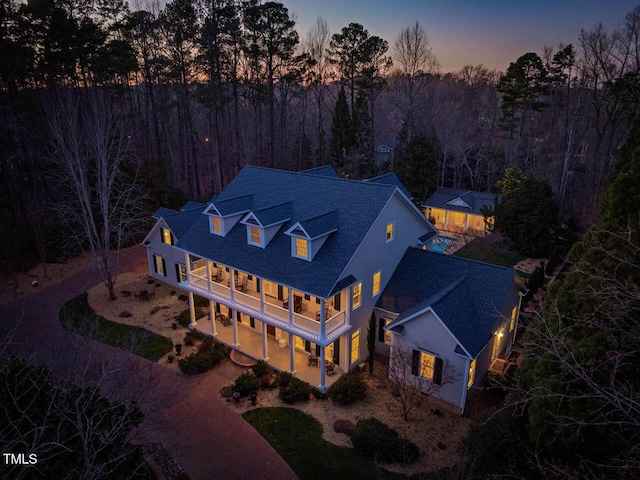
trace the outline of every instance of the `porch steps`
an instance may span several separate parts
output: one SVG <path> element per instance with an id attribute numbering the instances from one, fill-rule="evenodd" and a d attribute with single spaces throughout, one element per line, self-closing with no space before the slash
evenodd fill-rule
<path id="1" fill-rule="evenodd" d="M 232 350 L 230 354 L 230 358 L 231 362 L 240 367 L 250 367 L 256 363 L 256 360 L 236 350 Z"/>

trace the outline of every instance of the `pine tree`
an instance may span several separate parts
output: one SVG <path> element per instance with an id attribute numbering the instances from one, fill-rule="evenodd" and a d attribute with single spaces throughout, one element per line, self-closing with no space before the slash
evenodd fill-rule
<path id="1" fill-rule="evenodd" d="M 331 160 L 334 168 L 341 174 L 347 164 L 347 157 L 353 144 L 351 126 L 351 117 L 347 103 L 344 86 L 341 86 L 335 106 L 331 129 L 332 138 L 331 139 Z"/>

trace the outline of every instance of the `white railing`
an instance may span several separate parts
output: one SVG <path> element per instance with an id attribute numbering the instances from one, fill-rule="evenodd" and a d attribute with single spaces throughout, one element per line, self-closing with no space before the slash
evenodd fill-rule
<path id="1" fill-rule="evenodd" d="M 293 323 L 297 326 L 303 328 L 308 331 L 311 331 L 317 334 L 321 333 L 320 332 L 320 326 L 319 322 L 310 319 L 297 313 L 293 313 Z"/>
<path id="2" fill-rule="evenodd" d="M 208 284 L 205 278 L 202 278 L 198 276 L 191 274 L 189 277 L 189 283 L 190 283 L 200 288 L 207 290 L 208 288 Z"/>
<path id="3" fill-rule="evenodd" d="M 191 275 L 194 275 L 198 277 L 206 279 L 206 266 L 204 266 L 192 270 L 190 271 Z"/>
<path id="4" fill-rule="evenodd" d="M 235 294 L 235 300 L 243 304 L 260 311 L 260 300 L 253 297 L 242 292 L 236 291 Z"/>
<path id="5" fill-rule="evenodd" d="M 326 322 L 325 329 L 325 334 L 327 334 L 336 328 L 346 323 L 346 319 L 345 312 L 339 312 L 332 317 Z"/>
<path id="6" fill-rule="evenodd" d="M 274 305 L 266 302 L 264 304 L 264 313 L 265 313 L 288 323 L 289 319 L 289 311 L 283 308 Z"/>
<path id="7" fill-rule="evenodd" d="M 226 297 L 230 299 L 230 288 L 215 282 L 211 282 L 211 289 L 213 292 Z"/>

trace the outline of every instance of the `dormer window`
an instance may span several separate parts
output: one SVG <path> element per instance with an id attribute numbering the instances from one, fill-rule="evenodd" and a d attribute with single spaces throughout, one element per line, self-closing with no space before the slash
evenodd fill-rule
<path id="1" fill-rule="evenodd" d="M 309 240 L 303 238 L 297 237 L 293 237 L 294 243 L 294 247 L 293 256 L 299 258 L 306 259 L 304 260 L 309 260 Z"/>
<path id="2" fill-rule="evenodd" d="M 212 233 L 219 235 L 222 235 L 222 219 L 219 217 L 211 216 L 211 223 Z"/>
<path id="3" fill-rule="evenodd" d="M 249 243 L 253 245 L 262 247 L 262 230 L 260 227 L 254 226 L 249 227 L 250 232 L 249 239 Z"/>
<path id="4" fill-rule="evenodd" d="M 330 235 L 338 230 L 338 214 L 335 210 L 299 221 L 290 227 L 284 234 L 291 236 L 291 253 L 292 257 L 302 259 L 308 261 L 312 261 Z"/>
<path id="5" fill-rule="evenodd" d="M 170 230 L 166 228 L 161 228 L 161 239 L 162 243 L 170 245 L 173 245 L 173 240 L 172 235 Z"/>

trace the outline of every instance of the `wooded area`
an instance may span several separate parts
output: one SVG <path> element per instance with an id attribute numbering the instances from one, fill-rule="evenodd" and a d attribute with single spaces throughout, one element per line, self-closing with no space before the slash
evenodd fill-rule
<path id="1" fill-rule="evenodd" d="M 176 206 L 186 198 L 203 200 L 222 190 L 245 164 L 297 170 L 331 163 L 341 175 L 357 179 L 394 170 L 420 202 L 438 185 L 492 191 L 507 166 L 518 165 L 526 175 L 548 183 L 559 201 L 559 219 L 589 225 L 637 111 L 640 88 L 640 6 L 631 11 L 614 32 L 597 25 L 579 32 L 577 46 L 542 47 L 542 54 L 528 53 L 513 61 L 505 74 L 469 64 L 458 72 L 442 73 L 426 32 L 419 23 L 405 27 L 392 42 L 370 34 L 364 26 L 353 22 L 333 34 L 321 18 L 309 32 L 297 32 L 291 13 L 281 3 L 231 0 L 174 0 L 165 5 L 103 0 L 29 1 L 3 0 L 0 4 L 0 106 L 0 181 L 2 185 L 1 223 L 4 260 L 20 259 L 27 250 L 51 259 L 64 258 L 59 239 L 68 238 L 71 223 L 54 221 L 60 200 L 58 161 L 61 153 L 59 120 L 51 121 L 69 101 L 80 111 L 109 117 L 92 123 L 104 125 L 92 142 L 119 146 L 115 154 L 125 183 L 135 183 L 137 192 L 149 198 L 144 203 L 147 213 L 159 205 Z M 381 162 L 374 149 L 382 142 L 394 151 Z M 84 154 L 94 159 L 101 152 L 84 146 Z M 110 234 L 125 241 L 130 230 Z M 72 139 L 74 125 L 66 124 Z"/>

